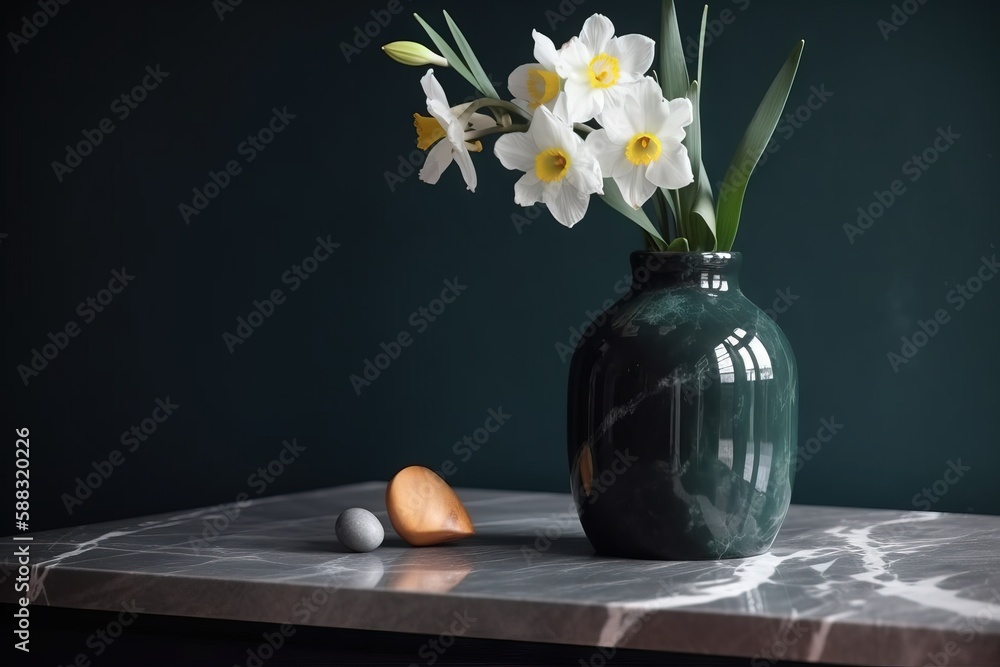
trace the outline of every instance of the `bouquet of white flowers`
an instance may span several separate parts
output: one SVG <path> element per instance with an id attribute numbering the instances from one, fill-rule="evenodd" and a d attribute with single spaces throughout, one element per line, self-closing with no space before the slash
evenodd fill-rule
<path id="1" fill-rule="evenodd" d="M 570 228 L 585 216 L 591 196 L 596 195 L 641 227 L 650 250 L 709 252 L 732 250 L 748 181 L 779 120 L 795 76 L 805 42 L 797 44 L 763 98 L 729 166 L 716 202 L 702 159 L 702 134 L 699 111 L 703 53 L 708 7 L 703 11 L 696 77 L 690 80 L 672 0 L 664 0 L 659 71 L 647 77 L 655 56 L 655 41 L 641 34 L 616 36 L 613 22 L 599 13 L 587 19 L 580 34 L 557 48 L 551 39 L 534 30 L 534 61 L 515 68 L 507 81 L 513 101 L 501 99 L 461 31 L 446 11 L 444 17 L 459 52 L 419 16 L 414 16 L 443 56 L 415 42 L 395 42 L 382 48 L 395 61 L 414 66 L 435 65 L 454 69 L 484 96 L 471 102 L 452 107 L 432 68 L 421 78 L 429 116 L 414 114 L 418 148 L 429 151 L 419 177 L 432 185 L 453 161 L 457 163 L 469 190 L 476 191 L 477 177 L 471 153 L 482 152 L 482 138 L 499 134 L 493 151 L 505 168 L 524 172 L 514 187 L 514 202 L 525 207 L 542 202 L 558 222 Z M 652 200 L 656 225 L 642 208 Z"/>

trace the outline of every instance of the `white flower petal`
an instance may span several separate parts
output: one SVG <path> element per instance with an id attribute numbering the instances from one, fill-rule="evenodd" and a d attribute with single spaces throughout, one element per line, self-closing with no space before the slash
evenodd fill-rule
<path id="1" fill-rule="evenodd" d="M 528 85 L 530 75 L 532 70 L 537 69 L 541 66 L 539 63 L 528 63 L 518 67 L 508 76 L 508 89 L 513 97 L 526 100 L 529 100 L 531 96 Z"/>
<path id="2" fill-rule="evenodd" d="M 527 134 L 531 136 L 538 151 L 556 147 L 570 148 L 574 144 L 574 138 L 576 138 L 568 124 L 557 118 L 555 114 L 546 107 L 539 107 L 533 117 Z"/>
<path id="3" fill-rule="evenodd" d="M 565 85 L 565 93 L 567 97 L 566 108 L 570 121 L 586 123 L 602 112 L 604 106 L 604 96 L 601 90 L 592 88 L 588 82 L 583 82 L 572 79 L 568 79 Z"/>
<path id="4" fill-rule="evenodd" d="M 497 126 L 496 120 L 492 117 L 488 115 L 474 112 L 469 121 L 467 129 L 471 129 L 473 131 L 479 131 Z"/>
<path id="5" fill-rule="evenodd" d="M 679 189 L 695 181 L 687 150 L 683 144 L 678 144 L 674 150 L 668 153 L 666 145 L 659 159 L 650 164 L 646 173 L 646 178 L 658 186 L 670 189 Z"/>
<path id="6" fill-rule="evenodd" d="M 589 83 L 589 70 L 590 62 L 594 55 L 588 49 L 577 37 L 573 37 L 561 50 L 556 72 L 561 78 L 581 81 Z"/>
<path id="7" fill-rule="evenodd" d="M 647 36 L 636 34 L 631 34 L 614 38 L 608 46 L 608 53 L 618 59 L 621 73 L 630 77 L 638 77 L 644 75 L 651 67 L 655 51 L 655 42 Z"/>
<path id="8" fill-rule="evenodd" d="M 614 35 L 615 30 L 612 21 L 606 17 L 600 14 L 594 14 L 585 21 L 580 36 L 581 41 L 593 55 L 608 51 L 609 45 Z"/>
<path id="9" fill-rule="evenodd" d="M 504 167 L 510 170 L 517 170 L 534 173 L 535 160 L 538 150 L 532 137 L 527 133 L 510 133 L 502 136 L 497 140 L 494 149 L 494 153 Z"/>
<path id="10" fill-rule="evenodd" d="M 443 172 L 452 161 L 454 154 L 453 147 L 449 141 L 439 141 L 428 153 L 423 167 L 419 173 L 419 179 L 424 182 L 431 184 L 436 184 Z"/>
<path id="11" fill-rule="evenodd" d="M 693 108 L 689 99 L 685 98 L 680 98 L 671 100 L 667 103 L 668 116 L 656 131 L 657 135 L 670 137 L 680 141 L 685 137 L 686 133 L 684 129 L 686 126 L 690 125 L 693 120 Z"/>
<path id="12" fill-rule="evenodd" d="M 421 84 L 428 100 L 435 100 L 440 103 L 445 107 L 449 107 L 446 95 L 442 87 L 433 74 L 434 70 L 430 68 L 425 75 L 421 78 Z"/>
<path id="13" fill-rule="evenodd" d="M 515 203 L 522 206 L 531 206 L 542 200 L 545 183 L 540 180 L 533 170 L 525 173 L 514 185 L 515 197 Z"/>
<path id="14" fill-rule="evenodd" d="M 626 201 L 634 208 L 639 208 L 653 196 L 657 186 L 646 178 L 646 166 L 635 165 L 633 169 L 615 179 Z"/>
<path id="15" fill-rule="evenodd" d="M 463 144 L 462 149 L 453 151 L 453 157 L 458 166 L 467 185 L 467 189 L 474 193 L 477 186 L 477 174 L 473 162 L 472 157 Z"/>
<path id="16" fill-rule="evenodd" d="M 623 144 L 642 129 L 637 125 L 635 117 L 637 110 L 637 105 L 632 95 L 613 95 L 605 97 L 605 104 L 598 121 L 608 133 L 610 140 L 614 143 Z"/>
<path id="17" fill-rule="evenodd" d="M 571 228 L 584 217 L 588 208 L 590 196 L 564 183 L 549 184 L 545 189 L 543 200 L 550 212 L 557 221 L 566 226 Z"/>
<path id="18" fill-rule="evenodd" d="M 548 70 L 555 71 L 560 58 L 559 53 L 551 39 L 534 29 L 532 34 L 535 42 L 534 52 L 533 53 L 536 60 Z"/>
<path id="19" fill-rule="evenodd" d="M 428 98 L 427 103 L 427 108 L 429 112 L 440 124 L 443 128 L 447 128 L 456 120 L 454 115 L 444 102 L 434 99 Z"/>

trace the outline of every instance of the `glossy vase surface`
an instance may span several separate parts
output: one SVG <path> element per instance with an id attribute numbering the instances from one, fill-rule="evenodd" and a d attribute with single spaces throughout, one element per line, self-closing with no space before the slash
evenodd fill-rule
<path id="1" fill-rule="evenodd" d="M 586 328 L 574 353 L 569 376 L 568 447 L 572 491 L 584 530 L 598 554 L 647 559 L 692 560 L 748 557 L 766 552 L 777 535 L 790 501 L 797 450 L 797 368 L 790 345 L 774 321 L 744 296 L 739 287 L 740 253 L 673 253 L 637 252 L 632 254 L 632 289 Z"/>

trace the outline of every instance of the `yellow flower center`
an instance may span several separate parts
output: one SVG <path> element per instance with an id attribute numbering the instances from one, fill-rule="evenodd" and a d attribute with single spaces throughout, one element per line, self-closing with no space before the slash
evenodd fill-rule
<path id="1" fill-rule="evenodd" d="M 558 76 L 555 72 L 542 69 L 531 69 L 528 74 L 527 87 L 530 96 L 529 103 L 531 110 L 535 109 L 539 106 L 543 105 L 555 98 L 559 94 L 560 80 Z"/>
<path id="2" fill-rule="evenodd" d="M 546 183 L 557 182 L 564 178 L 570 167 L 571 161 L 568 155 L 560 149 L 556 148 L 552 148 L 541 151 L 537 154 L 535 160 L 535 168 L 536 174 L 540 180 Z"/>
<path id="3" fill-rule="evenodd" d="M 446 131 L 435 118 L 414 114 L 414 124 L 417 134 L 417 147 L 423 150 L 428 150 L 435 143 L 439 140 L 446 137 Z"/>
<path id="4" fill-rule="evenodd" d="M 589 67 L 590 81 L 592 88 L 608 88 L 616 85 L 620 77 L 620 71 L 618 59 L 605 53 L 600 53 L 591 60 Z"/>
<path id="5" fill-rule="evenodd" d="M 661 144 L 657 137 L 650 134 L 641 133 L 634 136 L 626 145 L 625 154 L 627 158 L 632 164 L 639 165 L 647 165 L 659 158 L 662 150 Z"/>

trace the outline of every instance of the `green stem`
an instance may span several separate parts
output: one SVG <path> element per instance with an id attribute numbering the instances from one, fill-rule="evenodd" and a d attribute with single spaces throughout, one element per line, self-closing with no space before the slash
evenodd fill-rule
<path id="1" fill-rule="evenodd" d="M 527 130 L 530 125 L 524 124 L 515 124 L 517 125 L 497 126 L 466 134 L 465 141 L 473 141 L 489 135 L 497 134 L 501 134 L 513 132 L 523 132 Z"/>
<path id="2" fill-rule="evenodd" d="M 474 113 L 480 109 L 486 107 L 493 109 L 501 109 L 512 112 L 528 120 L 531 120 L 531 114 L 513 103 L 492 98 L 480 98 L 470 103 L 462 114 L 459 119 L 463 124 L 468 123 Z"/>

